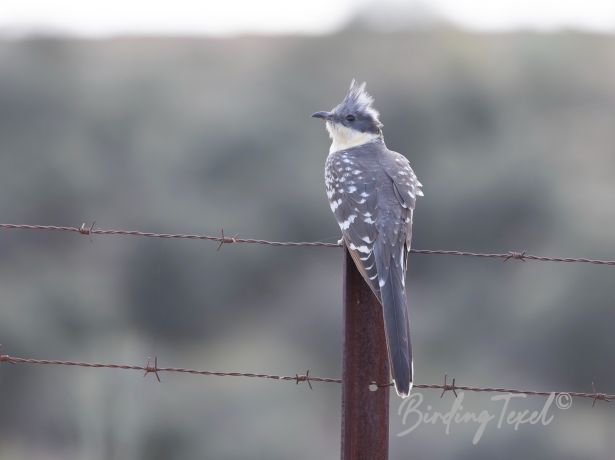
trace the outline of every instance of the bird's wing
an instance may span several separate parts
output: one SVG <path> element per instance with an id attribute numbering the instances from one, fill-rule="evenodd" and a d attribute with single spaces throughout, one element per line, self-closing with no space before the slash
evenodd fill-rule
<path id="1" fill-rule="evenodd" d="M 383 307 L 384 319 L 392 373 L 398 394 L 406 397 L 409 393 L 413 377 L 412 358 L 405 281 L 407 266 L 407 256 L 410 246 L 412 231 L 412 217 L 417 194 L 419 194 L 421 185 L 416 178 L 407 160 L 400 154 L 386 150 L 381 153 L 378 158 L 387 180 L 383 180 L 379 185 L 378 199 L 379 215 L 377 220 L 378 236 L 374 249 L 379 285 Z"/>
<path id="2" fill-rule="evenodd" d="M 417 196 L 423 196 L 422 185 L 411 167 L 409 162 L 406 157 L 396 152 L 389 151 L 383 157 L 381 163 L 384 169 L 393 182 L 394 192 L 401 206 L 410 210 L 407 223 L 406 240 L 407 251 L 410 251 L 412 232 L 412 220 Z"/>
<path id="3" fill-rule="evenodd" d="M 376 224 L 378 215 L 377 198 L 377 174 L 379 166 L 376 161 L 364 161 L 344 151 L 332 153 L 328 158 L 325 171 L 325 181 L 329 203 L 340 228 L 346 245 L 358 269 L 369 286 L 380 301 L 380 292 L 378 282 L 378 275 L 373 250 L 374 243 L 377 239 L 378 231 Z"/>
<path id="4" fill-rule="evenodd" d="M 408 232 L 409 233 L 412 209 L 400 202 L 399 195 L 395 182 L 386 174 L 385 179 L 381 185 L 382 189 L 379 193 L 379 213 L 377 223 L 378 237 L 374 247 L 374 254 L 377 268 L 379 287 L 381 295 L 391 371 L 398 394 L 405 397 L 409 394 L 413 378 L 412 373 L 412 357 L 405 283 Z"/>

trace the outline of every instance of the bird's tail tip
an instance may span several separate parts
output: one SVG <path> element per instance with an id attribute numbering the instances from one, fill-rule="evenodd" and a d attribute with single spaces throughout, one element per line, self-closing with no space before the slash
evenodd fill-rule
<path id="1" fill-rule="evenodd" d="M 403 398 L 407 398 L 410 394 L 413 386 L 414 374 L 414 370 L 413 361 L 414 360 L 410 359 L 409 368 L 406 372 L 399 372 L 399 369 L 393 369 L 393 378 L 395 390 L 399 397 Z"/>
<path id="2" fill-rule="evenodd" d="M 403 399 L 407 398 L 410 394 L 413 385 L 412 381 L 408 382 L 408 384 L 404 385 L 399 385 L 397 381 L 394 381 L 394 384 L 397 395 Z"/>

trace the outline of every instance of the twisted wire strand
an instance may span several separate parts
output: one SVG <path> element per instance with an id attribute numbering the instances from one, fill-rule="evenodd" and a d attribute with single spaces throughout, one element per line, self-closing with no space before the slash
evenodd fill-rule
<path id="1" fill-rule="evenodd" d="M 87 362 L 16 357 L 5 354 L 0 354 L 0 363 L 19 364 L 64 366 L 87 368 L 99 368 L 141 371 L 146 375 L 153 373 L 160 382 L 160 373 L 177 373 L 201 376 L 238 377 L 273 380 L 278 381 L 293 381 L 297 383 L 305 382 L 311 387 L 313 382 L 342 384 L 342 380 L 338 378 L 323 377 L 310 375 L 309 369 L 305 374 L 286 375 L 280 375 L 261 373 L 212 371 L 178 367 L 158 367 L 157 358 L 148 360 L 146 365 L 139 365 Z M 597 392 L 592 382 L 593 392 L 559 391 L 536 391 L 513 388 L 468 386 L 455 384 L 455 378 L 450 385 L 445 374 L 444 384 L 414 384 L 412 388 L 442 390 L 441 396 L 450 391 L 457 395 L 456 391 L 462 391 L 488 393 L 501 393 L 520 394 L 531 396 L 547 397 L 553 395 L 566 395 L 577 398 L 587 398 L 595 401 L 604 401 L 609 402 L 615 398 L 615 394 L 609 394 Z M 392 385 L 390 382 L 379 386 L 379 387 Z"/>
<path id="2" fill-rule="evenodd" d="M 108 229 L 95 228 L 93 224 L 89 226 L 82 223 L 81 227 L 21 224 L 0 224 L 0 229 L 34 230 L 45 231 L 71 232 L 89 236 L 96 235 L 129 236 L 153 238 L 174 239 L 203 240 L 219 242 L 218 250 L 225 244 L 256 244 L 283 247 L 316 247 L 339 248 L 343 244 L 322 242 L 285 242 L 225 236 L 223 229 L 220 236 L 201 234 L 163 233 L 146 232 L 134 230 Z M 573 263 L 581 263 L 611 266 L 615 266 L 615 260 L 606 260 L 585 258 L 555 257 L 540 256 L 529 254 L 524 251 L 511 251 L 504 253 L 480 253 L 467 251 L 447 250 L 411 249 L 413 254 L 460 256 L 479 258 L 496 258 L 506 261 L 510 260 Z"/>

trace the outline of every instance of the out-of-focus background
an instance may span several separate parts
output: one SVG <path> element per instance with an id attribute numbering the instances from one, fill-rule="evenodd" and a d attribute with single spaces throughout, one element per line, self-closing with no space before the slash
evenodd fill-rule
<path id="1" fill-rule="evenodd" d="M 414 245 L 418 248 L 504 252 L 515 249 L 545 255 L 615 259 L 615 5 L 597 1 L 435 1 L 422 3 L 382 2 L 224 2 L 56 2 L 4 0 L 0 6 L 0 222 L 75 225 L 96 220 L 97 227 L 218 234 L 222 226 L 227 234 L 286 241 L 337 241 L 339 233 L 323 193 L 323 167 L 329 144 L 323 126 L 309 115 L 339 102 L 353 76 L 366 81 L 381 113 L 388 146 L 407 155 L 426 189 L 415 215 Z M 340 375 L 342 251 L 335 249 L 227 245 L 218 253 L 215 243 L 124 238 L 4 230 L 0 232 L 0 342 L 14 356 L 144 364 L 146 356 L 159 356 L 159 365 L 289 374 Z M 334 459 L 339 457 L 340 387 L 332 384 L 299 385 L 281 382 L 163 374 L 161 384 L 131 372 L 0 365 L 0 459 Z M 460 384 L 555 390 L 615 390 L 614 275 L 612 267 L 489 260 L 417 255 L 411 257 L 408 284 L 418 383 L 440 383 L 445 372 Z M 556 457 L 564 459 L 612 458 L 614 408 L 577 399 L 568 411 L 553 410 L 554 420 L 549 426 L 488 427 L 478 445 L 472 445 L 475 424 L 425 424 L 404 438 L 395 435 L 405 428 L 396 414 L 400 399 L 391 397 L 391 458 L 511 459 Z M 425 390 L 423 410 L 450 410 L 453 396 Z M 464 408 L 500 413 L 488 394 L 465 394 Z M 514 410 L 540 410 L 545 399 L 514 400 Z"/>

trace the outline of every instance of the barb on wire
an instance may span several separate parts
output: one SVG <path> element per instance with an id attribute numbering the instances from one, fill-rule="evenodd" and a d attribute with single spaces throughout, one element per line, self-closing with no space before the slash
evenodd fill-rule
<path id="1" fill-rule="evenodd" d="M 233 243 L 237 243 L 237 239 L 238 235 L 237 233 L 234 237 L 229 238 L 225 237 L 224 230 L 222 227 L 221 232 L 220 242 L 217 248 L 217 251 L 220 251 L 225 243 L 228 244 Z"/>
<path id="2" fill-rule="evenodd" d="M 452 379 L 452 384 L 449 385 L 447 382 L 447 374 L 445 374 L 444 377 L 444 382 L 442 392 L 439 398 L 443 398 L 444 394 L 448 391 L 452 391 L 455 396 L 455 397 L 459 397 L 456 391 L 455 380 L 455 378 Z"/>
<path id="3" fill-rule="evenodd" d="M 302 382 L 307 382 L 308 385 L 311 391 L 313 388 L 311 382 L 310 372 L 309 368 L 304 375 L 295 374 L 296 383 L 297 385 Z"/>
<path id="4" fill-rule="evenodd" d="M 236 377 L 255 378 L 282 381 L 306 382 L 311 390 L 313 382 L 341 384 L 342 380 L 337 378 L 319 377 L 310 375 L 309 369 L 305 374 L 296 374 L 292 376 L 277 375 L 260 373 L 232 372 L 225 372 L 173 367 L 158 367 L 157 358 L 154 358 L 153 366 L 149 358 L 146 365 L 134 365 L 86 362 L 24 358 L 1 354 L 0 348 L 0 363 L 43 365 L 69 366 L 89 368 L 100 368 L 142 371 L 146 376 L 150 373 L 155 374 L 159 382 L 161 381 L 159 376 L 160 372 L 179 373 L 203 376 Z M 593 383 L 591 393 L 580 392 L 546 391 L 535 391 L 512 388 L 463 386 L 455 384 L 455 378 L 450 385 L 445 374 L 444 384 L 414 384 L 412 388 L 442 390 L 441 398 L 448 391 L 452 391 L 457 398 L 457 391 L 493 393 L 507 393 L 546 397 L 553 395 L 565 394 L 572 397 L 593 399 L 593 405 L 598 401 L 604 401 L 609 402 L 615 399 L 615 394 L 598 393 Z M 377 385 L 377 387 L 384 387 L 392 385 L 392 383 Z"/>
<path id="5" fill-rule="evenodd" d="M 314 242 L 287 242 L 271 241 L 259 239 L 239 238 L 238 234 L 233 237 L 226 237 L 223 229 L 220 236 L 201 234 L 180 234 L 147 232 L 132 230 L 105 229 L 95 228 L 93 223 L 89 226 L 84 223 L 80 227 L 20 224 L 0 224 L 0 229 L 10 229 L 72 232 L 91 237 L 96 235 L 131 236 L 154 238 L 175 239 L 206 240 L 218 242 L 218 251 L 225 244 L 256 244 L 286 247 L 319 247 L 338 248 L 344 245 L 340 243 Z M 606 260 L 583 258 L 553 257 L 541 256 L 529 254 L 525 251 L 511 251 L 504 253 L 479 253 L 466 251 L 446 250 L 410 249 L 413 254 L 461 256 L 480 258 L 495 258 L 507 261 L 512 260 L 529 261 L 576 263 L 615 266 L 615 260 Z"/>
<path id="6" fill-rule="evenodd" d="M 526 258 L 526 251 L 518 252 L 510 251 L 504 261 L 507 261 L 511 259 L 519 260 L 523 262 L 525 262 Z"/>
<path id="7" fill-rule="evenodd" d="M 613 398 L 609 397 L 611 396 L 603 393 L 600 393 L 596 392 L 595 382 L 592 382 L 592 391 L 594 395 L 593 401 L 592 403 L 592 407 L 594 407 L 597 401 L 601 401 L 610 402 Z"/>
<path id="8" fill-rule="evenodd" d="M 158 358 L 154 356 L 154 363 L 152 367 L 150 359 L 152 358 L 148 358 L 147 363 L 145 367 L 144 375 L 142 376 L 146 377 L 148 374 L 153 373 L 155 376 L 158 382 L 161 383 L 161 380 L 158 372 L 159 370 L 157 363 L 158 363 Z"/>

